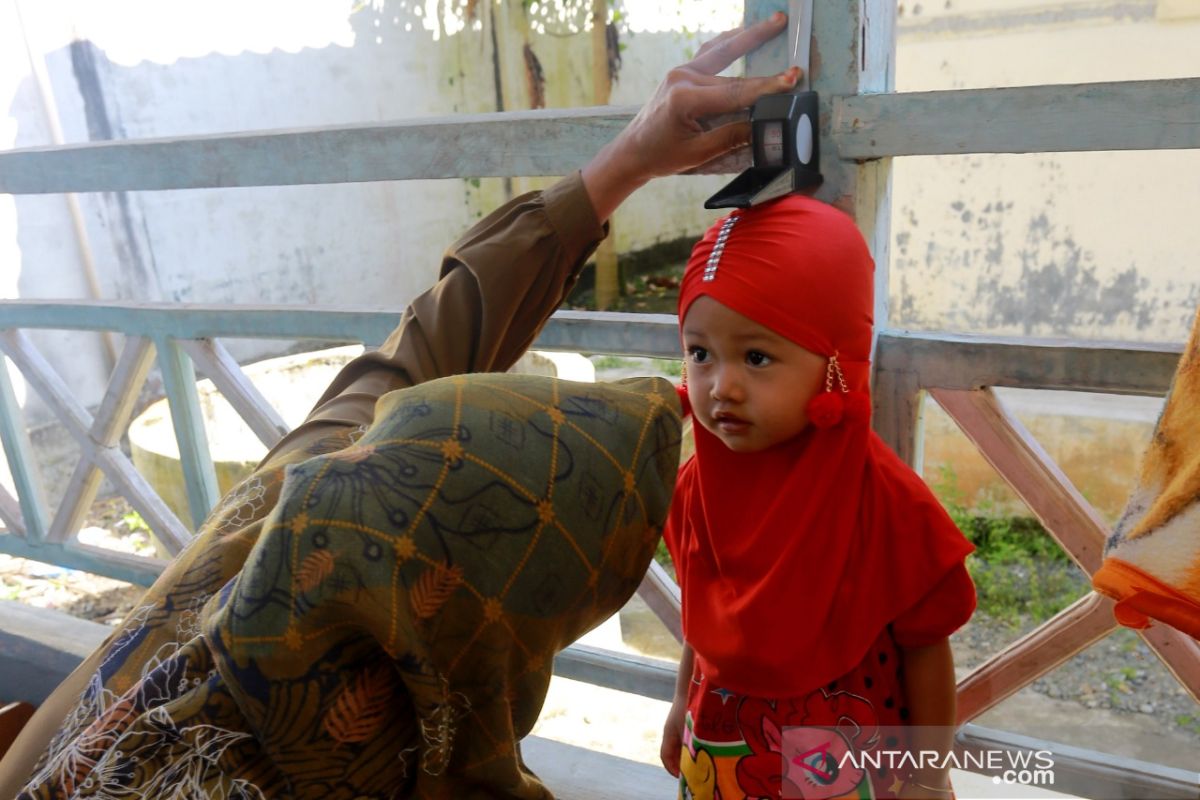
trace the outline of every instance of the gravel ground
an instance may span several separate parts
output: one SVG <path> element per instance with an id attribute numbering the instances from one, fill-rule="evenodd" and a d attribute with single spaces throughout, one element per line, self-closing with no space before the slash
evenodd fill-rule
<path id="1" fill-rule="evenodd" d="M 1127 629 L 1119 629 L 1031 685 L 1033 690 L 1047 697 L 1074 702 L 1080 706 L 1081 722 L 1086 722 L 1087 710 L 1108 709 L 1118 714 L 1151 718 L 1159 726 L 1200 745 L 1200 706 L 1185 690 L 1135 632 Z M 1016 626 L 978 612 L 951 640 L 957 667 L 975 668 L 1009 643 L 1035 628 L 1034 620 L 1024 619 Z"/>
<path id="2" fill-rule="evenodd" d="M 145 591 L 142 587 L 85 572 L 0 554 L 0 599 L 18 601 L 32 606 L 59 610 L 77 617 L 114 626 L 119 624 Z M 154 549 L 149 537 L 122 497 L 95 503 L 79 537 L 81 542 L 133 554 L 150 554 Z"/>

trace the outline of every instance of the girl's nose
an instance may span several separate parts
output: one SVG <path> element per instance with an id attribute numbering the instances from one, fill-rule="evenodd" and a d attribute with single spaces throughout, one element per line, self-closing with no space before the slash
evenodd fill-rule
<path id="1" fill-rule="evenodd" d="M 742 390 L 736 367 L 731 365 L 723 365 L 716 368 L 710 391 L 711 398 L 715 400 L 737 401 L 741 399 Z"/>

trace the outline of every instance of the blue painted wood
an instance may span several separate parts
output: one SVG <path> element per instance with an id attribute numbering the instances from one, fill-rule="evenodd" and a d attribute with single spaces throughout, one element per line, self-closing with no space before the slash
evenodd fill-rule
<path id="1" fill-rule="evenodd" d="M 83 549 L 76 546 L 47 543 L 35 545 L 20 537 L 9 535 L 0 535 L 0 553 L 5 553 L 12 556 L 94 573 L 144 586 L 150 586 L 166 566 L 162 560 L 126 556 L 118 560 L 96 552 L 96 548 Z"/>
<path id="2" fill-rule="evenodd" d="M 1200 148 L 1200 78 L 1039 86 L 890 94 L 866 94 L 835 99 L 831 134 L 843 159 L 867 159 L 891 156 L 973 153 L 1007 153 Z"/>
<path id="3" fill-rule="evenodd" d="M 113 191 L 310 184 L 449 178 L 565 175 L 579 168 L 622 129 L 638 110 L 630 107 L 593 107 L 452 116 L 371 124 L 86 144 L 22 149 L 0 153 L 0 192 L 27 193 Z"/>
<path id="4" fill-rule="evenodd" d="M 561 311 L 553 315 L 535 342 L 536 349 L 563 350 L 587 353 L 633 355 L 677 359 L 682 356 L 676 315 L 663 314 L 645 314 L 614 312 L 583 312 Z"/>
<path id="5" fill-rule="evenodd" d="M 47 507 L 27 431 L 15 394 L 6 359 L 0 357 L 0 437 L 18 497 L 25 533 L 30 543 L 39 543 L 44 539 L 48 528 Z"/>
<path id="6" fill-rule="evenodd" d="M 143 303 L 122 304 L 99 301 L 62 301 L 0 300 L 0 328 L 33 328 L 75 330 L 109 330 L 156 339 L 239 338 L 275 338 L 318 339 L 376 346 L 382 343 L 401 318 L 398 310 L 325 308 L 318 310 L 305 306 L 213 306 Z"/>
<path id="7" fill-rule="evenodd" d="M 400 122 L 382 125 L 217 135 L 166 140 L 138 140 L 0 151 L 0 191 L 15 194 L 305 184 L 460 177 L 561 175 L 580 167 L 629 121 L 635 108 L 519 112 Z M 813 87 L 822 93 L 825 116 L 838 118 L 822 141 L 822 153 L 848 160 L 922 154 L 989 152 L 1051 152 L 1199 148 L 1200 138 L 1195 99 L 1200 89 L 1200 79 L 1195 78 L 1052 87 L 1013 87 L 876 96 L 891 86 L 891 24 L 884 5 L 863 1 L 875 13 L 865 17 L 869 38 L 864 50 L 857 3 L 817 3 L 814 14 Z M 748 73 L 763 74 L 788 66 L 791 54 L 782 36 L 749 56 Z M 750 21 L 787 8 L 797 0 L 750 0 L 746 16 Z M 866 54 L 872 79 L 861 82 L 855 66 L 863 63 Z"/>
<path id="8" fill-rule="evenodd" d="M 158 358 L 180 454 L 194 530 L 198 529 L 219 499 L 219 492 L 199 402 L 194 368 L 190 359 L 173 339 L 160 339 L 156 342 Z"/>
<path id="9" fill-rule="evenodd" d="M 290 307 L 184 306 L 161 304 L 125 304 L 89 301 L 0 301 L 0 328 L 110 330 L 157 339 L 242 338 L 287 338 L 366 343 L 375 347 L 384 341 L 401 317 L 397 311 Z M 654 356 L 673 358 L 680 354 L 675 316 L 600 312 L 560 312 L 553 316 L 536 344 L 545 349 L 569 349 L 588 352 Z"/>

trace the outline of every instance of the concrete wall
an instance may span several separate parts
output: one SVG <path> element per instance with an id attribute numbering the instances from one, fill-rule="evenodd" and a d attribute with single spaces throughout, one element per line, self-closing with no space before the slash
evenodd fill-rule
<path id="1" fill-rule="evenodd" d="M 894 161 L 892 301 L 892 324 L 918 329 L 1139 341 L 1183 341 L 1200 304 L 1200 227 L 1194 222 L 1200 203 L 1200 151 L 1159 151 L 1145 152 L 913 157 Z M 1140 0 L 959 0 L 917 3 L 907 0 L 899 17 L 896 77 L 898 91 L 916 91 L 1200 76 L 1200 2 Z M 1122 511 L 1161 404 L 1151 398 L 1117 398 L 1056 392 L 1008 392 L 1001 395 L 1087 498 L 1110 520 Z M 926 414 L 925 478 L 945 486 L 949 475 L 968 506 L 1019 514 L 1024 507 L 946 415 L 931 403 Z"/>
<path id="2" fill-rule="evenodd" d="M 1183 341 L 1200 299 L 1200 227 L 1194 223 L 1200 203 L 1200 151 L 943 156 L 895 160 L 892 295 L 894 322 L 905 327 L 1009 334 L 1151 341 Z M 915 3 L 904 1 L 898 27 L 897 90 L 908 91 L 1170 78 L 1200 76 L 1200 2 L 981 0 Z"/>

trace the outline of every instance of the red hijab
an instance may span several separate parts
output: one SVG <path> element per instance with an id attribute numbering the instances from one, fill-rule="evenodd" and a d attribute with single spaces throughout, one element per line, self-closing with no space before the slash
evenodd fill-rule
<path id="1" fill-rule="evenodd" d="M 769 697 L 798 696 L 836 679 L 857 666 L 886 626 L 916 604 L 971 552 L 971 547 L 919 477 L 893 454 L 865 422 L 848 419 L 826 430 L 810 427 L 793 439 L 757 453 L 732 452 L 700 425 L 695 426 L 696 454 L 681 468 L 665 536 L 679 575 L 683 596 L 683 630 L 705 674 L 719 685 L 744 693 Z M 874 265 L 853 220 L 825 203 L 794 194 L 763 206 L 737 211 L 714 225 L 694 248 L 682 282 L 679 309 L 681 325 L 693 300 L 704 294 L 815 353 L 839 358 L 849 390 L 869 391 Z"/>

